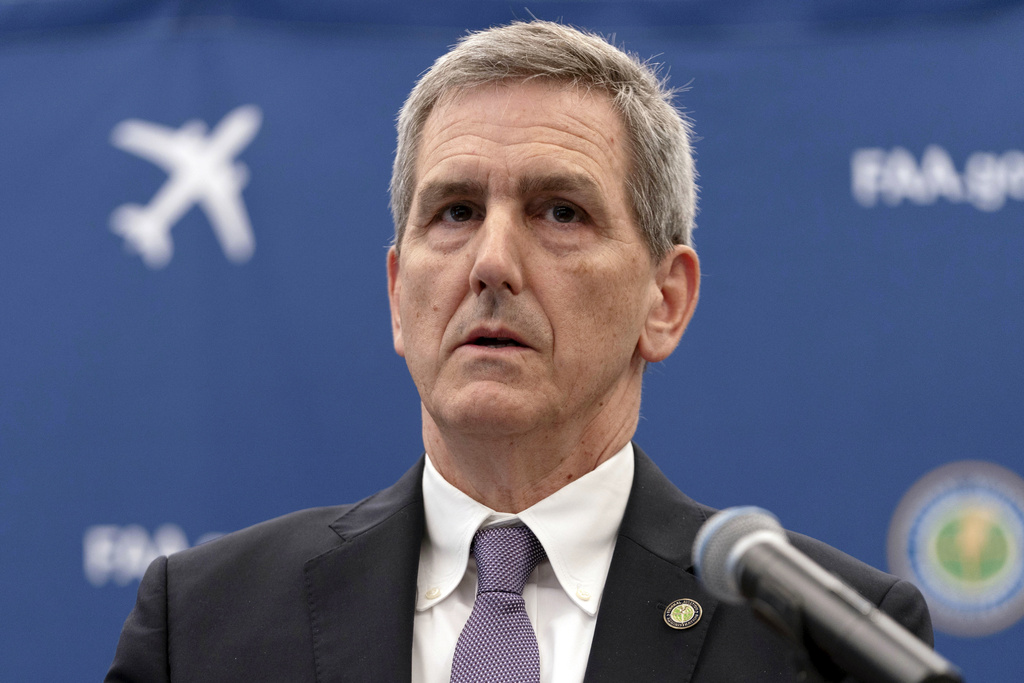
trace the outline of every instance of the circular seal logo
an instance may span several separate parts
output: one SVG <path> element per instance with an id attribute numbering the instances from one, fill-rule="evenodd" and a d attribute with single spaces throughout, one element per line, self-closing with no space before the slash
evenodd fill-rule
<path id="1" fill-rule="evenodd" d="M 674 601 L 667 606 L 664 612 L 664 622 L 674 629 L 680 630 L 689 628 L 696 624 L 700 619 L 702 612 L 701 606 L 694 600 L 687 598 L 683 598 Z"/>
<path id="2" fill-rule="evenodd" d="M 888 541 L 888 558 L 890 571 L 913 582 L 921 589 L 928 604 L 935 627 L 943 632 L 960 636 L 984 636 L 1005 629 L 1024 617 L 1024 480 L 1009 470 L 989 462 L 961 461 L 937 468 L 915 483 L 899 503 L 890 526 Z"/>

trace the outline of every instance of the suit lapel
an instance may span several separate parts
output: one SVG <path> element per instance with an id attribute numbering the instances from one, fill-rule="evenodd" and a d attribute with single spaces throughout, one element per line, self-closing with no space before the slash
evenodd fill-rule
<path id="1" fill-rule="evenodd" d="M 693 573 L 690 551 L 696 532 L 707 517 L 703 509 L 676 488 L 635 444 L 636 464 L 634 480 L 606 584 L 584 683 L 610 683 L 675 680 L 689 682 L 718 602 L 702 589 Z M 393 486 L 353 506 L 330 526 L 339 537 L 339 543 L 305 564 L 306 586 L 318 683 L 337 683 L 341 681 L 382 681 L 406 683 L 411 679 L 412 629 L 420 545 L 424 531 L 422 460 Z M 698 601 L 703 613 L 698 623 L 683 631 L 670 628 L 663 620 L 667 604 L 682 597 Z"/>
<path id="2" fill-rule="evenodd" d="M 625 681 L 690 681 L 717 603 L 700 585 L 692 571 L 691 549 L 694 537 L 706 517 L 702 508 L 679 491 L 635 444 L 636 466 L 633 485 L 619 534 L 602 600 L 584 683 L 609 683 Z M 676 630 L 664 623 L 664 612 L 669 603 L 682 598 L 694 600 L 703 608 L 700 620 L 688 629 Z"/>
<path id="3" fill-rule="evenodd" d="M 339 681 L 385 681 L 401 683 L 410 681 L 413 620 L 418 562 L 424 525 L 421 483 L 423 460 L 393 486 L 355 505 L 330 526 L 341 539 L 338 545 L 305 564 L 306 590 L 311 622 L 318 683 L 335 683 Z"/>

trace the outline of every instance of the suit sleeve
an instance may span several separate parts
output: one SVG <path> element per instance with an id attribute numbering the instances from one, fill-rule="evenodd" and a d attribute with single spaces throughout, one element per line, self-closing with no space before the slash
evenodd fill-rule
<path id="1" fill-rule="evenodd" d="M 910 582 L 903 580 L 898 580 L 889 590 L 878 605 L 880 609 L 886 613 L 921 640 L 930 646 L 934 646 L 934 635 L 927 605 L 919 590 Z"/>
<path id="2" fill-rule="evenodd" d="M 934 645 L 933 631 L 927 606 L 919 590 L 910 582 L 900 579 L 893 584 L 877 606 L 911 633 L 931 647 Z M 849 677 L 842 679 L 842 683 L 858 683 L 857 679 Z"/>
<path id="3" fill-rule="evenodd" d="M 136 602 L 123 627 L 112 665 L 105 679 L 105 683 L 154 683 L 169 682 L 170 677 L 168 657 L 167 600 L 167 557 L 160 557 L 152 562 L 141 581 Z"/>

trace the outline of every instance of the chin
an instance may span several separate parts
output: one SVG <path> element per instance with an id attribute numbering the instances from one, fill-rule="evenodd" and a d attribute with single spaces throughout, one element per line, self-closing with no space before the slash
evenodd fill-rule
<path id="1" fill-rule="evenodd" d="M 449 401 L 437 412 L 430 411 L 437 425 L 469 435 L 474 434 L 500 436 L 526 433 L 545 421 L 545 412 L 537 400 L 540 396 L 535 392 L 526 393 L 510 391 L 506 386 L 498 390 L 476 390 L 463 392 Z"/>

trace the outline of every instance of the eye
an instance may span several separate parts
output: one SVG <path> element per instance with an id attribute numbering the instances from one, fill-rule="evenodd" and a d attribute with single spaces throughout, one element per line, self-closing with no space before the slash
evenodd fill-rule
<path id="1" fill-rule="evenodd" d="M 573 207 L 564 205 L 559 205 L 551 208 L 551 213 L 552 217 L 556 222 L 565 223 L 570 223 L 577 219 L 577 212 Z"/>
<path id="2" fill-rule="evenodd" d="M 543 212 L 543 219 L 562 224 L 581 223 L 586 221 L 586 213 L 575 205 L 567 202 L 550 203 Z"/>
<path id="3" fill-rule="evenodd" d="M 448 220 L 455 222 L 463 222 L 471 220 L 474 214 L 472 207 L 462 204 L 456 204 L 445 209 L 442 213 L 442 218 Z"/>

